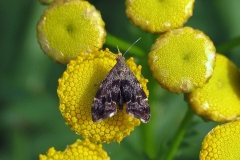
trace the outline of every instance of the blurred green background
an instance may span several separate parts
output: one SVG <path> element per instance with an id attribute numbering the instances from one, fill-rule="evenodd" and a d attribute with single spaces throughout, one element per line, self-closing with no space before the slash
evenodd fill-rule
<path id="1" fill-rule="evenodd" d="M 60 114 L 58 107 L 59 103 L 56 91 L 58 85 L 57 81 L 61 76 L 66 67 L 56 63 L 45 55 L 37 42 L 36 33 L 36 25 L 46 6 L 42 6 L 37 0 L 4 0 L 0 2 L 0 47 L 1 51 L 0 68 L 0 160 L 29 160 L 38 159 L 39 154 L 45 154 L 49 147 L 54 147 L 58 150 L 64 150 L 68 144 L 75 142 L 77 138 L 82 138 L 71 131 L 69 126 L 65 126 L 65 121 Z M 168 149 L 170 143 L 174 134 L 178 127 L 187 109 L 187 105 L 183 99 L 183 95 L 179 95 L 171 93 L 160 87 L 152 77 L 149 71 L 146 58 L 151 46 L 159 35 L 153 35 L 145 32 L 132 25 L 125 15 L 125 1 L 101 0 L 93 0 L 89 1 L 100 11 L 105 22 L 107 32 L 131 44 L 140 37 L 143 37 L 136 45 L 146 53 L 145 57 L 141 57 L 130 53 L 126 56 L 134 56 L 137 63 L 143 65 L 143 75 L 150 80 L 149 84 L 151 109 L 152 114 L 151 121 L 147 124 L 142 124 L 120 143 L 104 144 L 103 147 L 108 153 L 112 160 L 133 159 L 143 160 L 152 158 L 160 159 Z M 193 15 L 185 25 L 201 30 L 210 37 L 217 47 L 234 39 L 240 36 L 240 1 L 236 0 L 217 0 L 213 1 L 205 0 L 197 0 L 194 5 Z M 176 155 L 175 159 L 186 159 L 184 160 L 198 159 L 201 142 L 206 134 L 217 124 L 203 121 L 196 115 Z M 223 53 L 233 60 L 236 65 L 240 66 L 240 47 L 235 47 Z M 112 51 L 117 53 L 116 44 L 112 47 L 108 41 L 105 47 L 110 47 Z"/>

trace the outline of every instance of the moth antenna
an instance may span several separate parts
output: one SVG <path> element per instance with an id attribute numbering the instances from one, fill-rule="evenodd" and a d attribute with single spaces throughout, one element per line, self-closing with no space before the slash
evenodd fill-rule
<path id="1" fill-rule="evenodd" d="M 121 53 L 118 46 L 117 45 L 118 54 L 122 54 Z"/>
<path id="2" fill-rule="evenodd" d="M 137 39 L 125 52 L 124 51 L 123 58 L 125 54 L 138 42 L 141 38 L 141 37 Z M 118 47 L 118 52 L 120 53 L 118 46 L 117 49 Z"/>

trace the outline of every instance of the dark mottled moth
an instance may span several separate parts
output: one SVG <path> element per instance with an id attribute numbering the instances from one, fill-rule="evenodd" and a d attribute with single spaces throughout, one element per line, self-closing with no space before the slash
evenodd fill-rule
<path id="1" fill-rule="evenodd" d="M 126 61 L 118 49 L 119 53 L 117 58 L 117 62 L 115 65 L 110 71 L 106 77 L 102 82 L 100 87 L 95 96 L 92 106 L 92 120 L 95 122 L 101 121 L 101 120 L 112 116 L 117 113 L 117 104 L 122 111 L 124 103 L 126 103 L 126 112 L 130 115 L 141 120 L 142 122 L 147 123 L 150 119 L 150 109 L 147 97 L 141 86 L 139 82 L 133 73 L 128 67 L 125 62 Z M 124 53 L 125 54 L 140 38 Z"/>

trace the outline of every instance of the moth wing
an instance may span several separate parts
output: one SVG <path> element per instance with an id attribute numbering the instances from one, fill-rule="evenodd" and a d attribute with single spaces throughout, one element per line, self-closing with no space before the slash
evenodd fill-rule
<path id="1" fill-rule="evenodd" d="M 130 72 L 126 72 L 128 78 L 126 79 L 128 80 L 122 80 L 121 82 L 121 86 L 124 98 L 127 106 L 126 108 L 126 112 L 130 115 L 141 120 L 142 122 L 147 123 L 150 119 L 150 109 L 147 97 L 139 82 L 130 70 L 128 71 Z"/>
<path id="2" fill-rule="evenodd" d="M 112 81 L 111 81 L 114 75 L 113 70 L 111 70 L 107 76 L 103 81 L 98 91 L 97 92 L 92 105 L 92 120 L 95 122 L 101 121 L 101 120 L 106 118 L 111 117 L 117 112 L 117 105 L 116 105 L 119 93 L 120 93 L 120 80 Z"/>

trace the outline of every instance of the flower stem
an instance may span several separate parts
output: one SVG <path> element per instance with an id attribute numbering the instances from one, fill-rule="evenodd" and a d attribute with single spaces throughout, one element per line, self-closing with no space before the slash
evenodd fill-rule
<path id="1" fill-rule="evenodd" d="M 240 37 L 237 37 L 233 39 L 217 47 L 217 51 L 218 53 L 222 53 L 222 54 L 236 47 L 240 46 Z"/>
<path id="2" fill-rule="evenodd" d="M 111 35 L 109 32 L 107 35 L 105 44 L 116 48 L 117 45 L 120 49 L 121 50 L 125 51 L 129 49 L 129 48 L 134 42 L 131 43 L 127 42 L 126 41 L 114 36 L 115 35 Z M 132 46 L 130 50 L 128 52 L 136 56 L 143 57 L 145 55 L 146 55 L 144 51 L 140 48 L 139 49 L 138 45 L 133 45 L 135 46 Z"/>
<path id="3" fill-rule="evenodd" d="M 174 137 L 173 142 L 170 147 L 166 155 L 166 158 L 163 159 L 167 160 L 171 160 L 173 159 L 176 152 L 178 148 L 182 141 L 187 130 L 189 125 L 192 121 L 194 114 L 190 109 L 188 109 L 182 122 Z"/>

